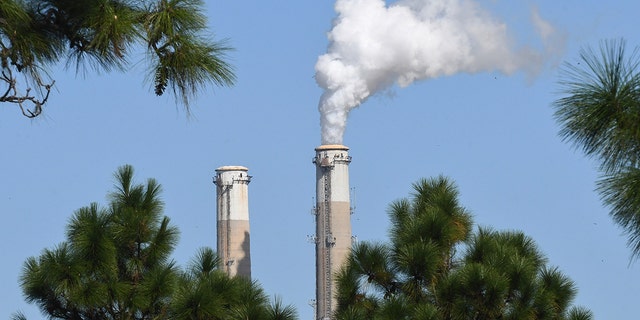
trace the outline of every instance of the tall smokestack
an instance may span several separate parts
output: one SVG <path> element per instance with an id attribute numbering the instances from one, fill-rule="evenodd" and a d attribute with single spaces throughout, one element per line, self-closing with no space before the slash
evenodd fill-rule
<path id="1" fill-rule="evenodd" d="M 336 307 L 336 293 L 335 275 L 346 261 L 352 246 L 350 216 L 351 212 L 350 205 L 349 179 L 348 168 L 351 158 L 348 154 L 349 148 L 343 145 L 321 145 L 315 149 L 316 155 L 313 162 L 316 166 L 316 296 L 316 320 L 331 319 Z"/>
<path id="2" fill-rule="evenodd" d="M 248 173 L 248 168 L 240 166 L 224 166 L 216 169 L 216 176 L 214 180 L 217 191 L 217 250 L 221 263 L 220 268 L 230 276 L 242 276 L 251 278 L 250 239 L 248 196 L 248 185 L 251 179 Z"/>

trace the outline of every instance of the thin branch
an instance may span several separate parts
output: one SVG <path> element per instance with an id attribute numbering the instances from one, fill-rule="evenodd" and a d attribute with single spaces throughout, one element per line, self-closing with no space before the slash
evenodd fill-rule
<path id="1" fill-rule="evenodd" d="M 12 70 L 8 67 L 1 71 L 0 82 L 5 82 L 7 85 L 7 90 L 0 98 L 0 102 L 14 103 L 19 107 L 23 115 L 28 118 L 34 118 L 41 114 L 43 105 L 47 102 L 53 85 L 55 84 L 55 80 L 48 84 L 43 83 L 39 78 L 36 79 L 36 83 L 40 89 L 44 89 L 46 92 L 42 100 L 30 94 L 32 88 L 27 88 L 25 94 L 20 94 L 17 88 L 17 81 L 13 74 Z M 32 103 L 32 107 L 28 105 Z"/>

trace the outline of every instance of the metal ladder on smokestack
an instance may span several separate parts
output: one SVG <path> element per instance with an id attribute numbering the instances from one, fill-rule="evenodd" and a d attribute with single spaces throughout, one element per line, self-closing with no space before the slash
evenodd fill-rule
<path id="1" fill-rule="evenodd" d="M 324 179 L 324 232 L 323 239 L 325 243 L 325 272 L 324 277 L 325 281 L 324 285 L 325 289 L 324 304 L 325 305 L 323 319 L 330 319 L 332 312 L 332 263 L 332 248 L 335 242 L 332 238 L 333 237 L 331 227 L 331 186 L 330 171 L 333 166 L 328 166 L 322 169 L 325 170 Z"/>
<path id="2" fill-rule="evenodd" d="M 230 190 L 232 187 L 232 185 L 227 185 L 224 192 L 226 195 L 226 220 L 227 218 L 226 227 L 226 233 L 225 240 L 226 249 L 227 261 L 224 262 L 226 270 L 225 271 L 229 276 L 231 271 L 231 266 L 234 261 L 230 255 L 231 253 L 231 246 L 230 242 L 231 232 L 231 201 Z"/>
<path id="3" fill-rule="evenodd" d="M 231 251 L 231 245 L 229 239 L 231 231 L 230 219 L 231 215 L 230 209 L 231 205 L 231 201 L 230 190 L 232 188 L 232 184 L 226 184 L 218 180 L 214 180 L 214 184 L 221 190 L 218 194 L 218 196 L 224 199 L 226 209 L 224 213 L 221 213 L 227 218 L 226 226 L 224 234 L 218 235 L 221 239 L 219 240 L 224 248 L 226 256 L 226 261 L 223 261 L 223 267 L 226 274 L 230 274 L 230 267 L 233 263 L 233 259 L 229 256 Z M 222 250 L 222 248 L 218 248 L 218 250 Z M 222 254 L 222 252 L 218 252 L 218 254 Z M 218 200 L 219 204 L 222 201 Z"/>

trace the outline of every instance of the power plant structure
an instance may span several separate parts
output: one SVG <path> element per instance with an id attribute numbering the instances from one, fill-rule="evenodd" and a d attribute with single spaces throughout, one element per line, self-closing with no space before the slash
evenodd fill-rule
<path id="1" fill-rule="evenodd" d="M 248 186 L 252 178 L 248 174 L 248 168 L 241 166 L 223 166 L 216 169 L 216 175 L 213 182 L 216 186 L 217 220 L 217 252 L 221 262 L 220 268 L 230 276 L 242 276 L 251 279 L 250 233 L 248 195 Z"/>
<path id="2" fill-rule="evenodd" d="M 335 275 L 346 261 L 352 247 L 350 193 L 348 167 L 352 159 L 348 154 L 349 148 L 343 145 L 321 145 L 315 149 L 316 155 L 313 161 L 316 167 L 316 204 L 314 213 L 316 221 L 316 234 L 314 238 L 316 250 L 316 287 L 315 314 L 316 320 L 331 320 L 337 304 Z"/>
<path id="3" fill-rule="evenodd" d="M 316 233 L 314 237 L 316 256 L 316 297 L 314 305 L 316 320 L 331 320 L 337 304 L 335 275 L 346 262 L 352 248 L 351 207 L 348 166 L 352 160 L 348 153 L 349 148 L 343 145 L 322 145 L 314 149 L 316 154 L 312 161 L 316 167 L 316 204 L 314 210 L 316 225 Z M 217 250 L 220 260 L 220 269 L 225 271 L 229 276 L 240 276 L 251 278 L 250 233 L 248 195 L 248 186 L 252 177 L 248 175 L 248 168 L 241 166 L 223 166 L 216 169 L 216 174 L 213 180 L 216 187 L 217 223 Z"/>

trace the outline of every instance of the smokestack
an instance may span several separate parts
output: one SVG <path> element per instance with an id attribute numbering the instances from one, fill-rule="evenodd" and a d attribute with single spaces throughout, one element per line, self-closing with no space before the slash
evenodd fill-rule
<path id="1" fill-rule="evenodd" d="M 248 199 L 248 185 L 251 179 L 248 173 L 248 168 L 240 166 L 224 166 L 216 169 L 216 175 L 214 182 L 217 188 L 217 250 L 221 263 L 220 268 L 230 276 L 242 276 L 251 278 L 250 239 Z"/>
<path id="2" fill-rule="evenodd" d="M 316 320 L 331 319 L 336 307 L 336 291 L 335 275 L 346 261 L 352 247 L 350 216 L 351 212 L 350 205 L 349 179 L 348 168 L 351 158 L 348 154 L 349 148 L 343 145 L 321 145 L 315 149 L 316 155 L 312 162 L 316 165 L 316 276 Z"/>

